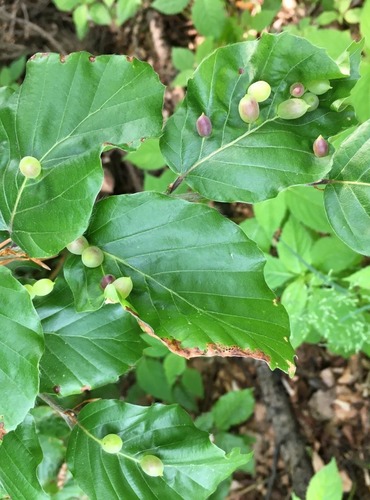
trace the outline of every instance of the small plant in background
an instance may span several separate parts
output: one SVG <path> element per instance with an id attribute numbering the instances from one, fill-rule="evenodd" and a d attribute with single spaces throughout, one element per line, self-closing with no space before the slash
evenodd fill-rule
<path id="1" fill-rule="evenodd" d="M 17 80 L 21 77 L 24 72 L 26 63 L 26 57 L 22 56 L 14 61 L 9 65 L 0 68 L 0 87 L 9 87 L 15 90 L 18 88 Z"/>

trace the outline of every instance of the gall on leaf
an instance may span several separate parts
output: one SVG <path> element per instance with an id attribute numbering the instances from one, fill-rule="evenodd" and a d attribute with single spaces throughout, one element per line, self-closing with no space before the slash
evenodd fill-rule
<path id="1" fill-rule="evenodd" d="M 21 159 L 19 164 L 19 168 L 22 174 L 27 178 L 33 179 L 38 177 L 40 175 L 41 171 L 41 164 L 39 160 L 34 157 L 30 156 L 26 156 Z"/>
<path id="2" fill-rule="evenodd" d="M 313 146 L 313 151 L 316 157 L 320 157 L 319 158 L 327 156 L 329 152 L 329 147 L 328 142 L 324 139 L 322 135 L 321 135 L 314 141 Z"/>
<path id="3" fill-rule="evenodd" d="M 104 255 L 101 249 L 95 246 L 90 246 L 84 250 L 83 251 L 81 255 L 82 262 L 86 267 L 91 268 L 95 268 L 101 265 L 104 260 Z"/>
<path id="4" fill-rule="evenodd" d="M 250 124 L 254 122 L 258 119 L 259 115 L 259 107 L 258 103 L 255 98 L 248 94 L 246 94 L 240 101 L 238 107 L 240 118 L 246 123 Z"/>
<path id="5" fill-rule="evenodd" d="M 207 137 L 211 135 L 212 131 L 212 124 L 208 116 L 206 116 L 203 112 L 202 115 L 198 118 L 196 122 L 196 126 L 198 134 L 202 137 Z"/>
<path id="6" fill-rule="evenodd" d="M 252 84 L 248 87 L 247 94 L 255 98 L 255 99 L 258 103 L 264 101 L 268 99 L 271 93 L 271 86 L 265 81 L 260 80 Z"/>
<path id="7" fill-rule="evenodd" d="M 163 476 L 164 466 L 163 462 L 156 456 L 152 455 L 145 455 L 139 462 L 140 465 L 143 471 L 148 475 L 152 477 L 154 477 Z"/>

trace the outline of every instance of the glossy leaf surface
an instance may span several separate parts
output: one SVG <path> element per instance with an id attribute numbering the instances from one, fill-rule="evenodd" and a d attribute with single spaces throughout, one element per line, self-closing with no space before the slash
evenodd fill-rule
<path id="1" fill-rule="evenodd" d="M 333 168 L 330 174 L 331 183 L 325 188 L 325 207 L 329 221 L 338 236 L 349 246 L 357 252 L 370 256 L 370 167 L 369 163 L 370 147 L 370 120 L 368 120 L 344 141 L 334 155 L 333 160 Z"/>
<path id="2" fill-rule="evenodd" d="M 144 323 L 140 324 L 147 333 L 160 337 L 174 352 L 187 357 L 206 355 L 237 356 L 250 356 L 267 361 L 272 368 L 278 367 L 286 371 L 293 370 L 293 352 L 288 341 L 288 326 L 287 315 L 281 306 L 275 305 L 274 296 L 265 284 L 263 276 L 264 256 L 235 224 L 225 219 L 216 211 L 200 204 L 195 204 L 153 193 L 141 193 L 134 195 L 112 197 L 97 204 L 87 237 L 91 244 L 99 246 L 105 253 L 104 264 L 99 268 L 82 270 L 82 263 L 76 260 L 65 275 L 81 309 L 88 310 L 98 303 L 102 304 L 101 291 L 97 285 L 93 289 L 89 284 L 93 281 L 98 284 L 103 274 L 132 277 L 134 287 L 128 299 Z"/>
<path id="3" fill-rule="evenodd" d="M 220 201 L 234 201 L 255 202 L 273 197 L 290 185 L 314 182 L 322 178 L 330 168 L 330 158 L 316 158 L 312 151 L 312 144 L 320 134 L 326 137 L 350 126 L 354 118 L 351 111 L 336 112 L 329 109 L 332 102 L 348 95 L 358 76 L 358 67 L 361 46 L 353 46 L 345 69 L 341 68 L 321 49 L 312 45 L 306 40 L 284 33 L 277 36 L 265 33 L 259 41 L 244 42 L 218 49 L 201 64 L 188 84 L 187 98 L 167 123 L 161 142 L 162 151 L 170 167 L 194 189 L 208 198 Z M 289 98 L 289 88 L 292 83 L 299 81 L 303 83 L 319 79 L 330 79 L 333 89 L 321 96 L 319 108 L 296 120 L 284 120 L 277 117 L 277 108 L 279 104 Z M 260 118 L 249 126 L 241 120 L 237 106 L 250 84 L 259 80 L 267 81 L 273 90 L 270 98 L 260 105 Z M 206 138 L 197 137 L 195 125 L 197 119 L 203 112 L 210 118 L 213 128 L 212 136 Z M 350 62 L 353 76 L 348 76 Z"/>
<path id="4" fill-rule="evenodd" d="M 65 283 L 59 281 L 52 295 L 39 302 L 37 309 L 40 316 L 45 334 L 45 353 L 41 361 L 41 391 L 46 392 L 51 392 L 57 388 L 58 394 L 65 396 L 79 393 L 114 382 L 132 366 L 136 363 L 141 356 L 145 345 L 140 336 L 141 331 L 133 317 L 122 309 L 121 305 L 108 305 L 103 309 L 78 314 L 75 309 L 72 295 Z"/>
<path id="5" fill-rule="evenodd" d="M 38 500 L 46 500 L 50 497 L 43 491 L 37 476 L 37 468 L 42 460 L 42 452 L 37 435 L 34 420 L 29 414 L 17 429 L 4 436 L 0 449 L 0 479 L 9 495 L 13 498 L 19 500 L 37 499 Z"/>
<path id="6" fill-rule="evenodd" d="M 213 492 L 221 481 L 226 478 L 239 466 L 247 462 L 248 456 L 242 455 L 236 450 L 228 455 L 211 443 L 208 434 L 196 428 L 191 419 L 180 407 L 157 405 L 145 408 L 114 400 L 107 400 L 88 404 L 79 415 L 80 426 L 75 427 L 69 443 L 67 458 L 69 466 L 76 480 L 92 500 L 98 500 L 102 498 L 123 498 L 127 500 L 133 500 L 137 498 L 175 500 L 183 500 L 185 491 L 188 498 L 206 499 Z M 139 459 L 147 454 L 154 455 L 161 459 L 164 464 L 164 477 L 150 477 L 144 473 L 138 463 Z M 123 449 L 117 454 L 105 454 L 97 440 L 110 433 L 118 434 L 123 439 Z"/>
<path id="7" fill-rule="evenodd" d="M 10 271 L 4 267 L 0 267 L 0 385 L 1 389 L 0 406 L 0 414 L 4 422 L 5 430 L 9 431 L 15 428 L 24 418 L 33 405 L 39 389 L 39 362 L 43 352 L 44 344 L 40 320 L 34 308 L 28 291 L 12 276 Z"/>
<path id="8" fill-rule="evenodd" d="M 0 192 L 0 210 L 13 240 L 31 256 L 40 257 L 54 255 L 86 229 L 95 199 L 103 180 L 100 157 L 105 142 L 134 149 L 139 145 L 141 139 L 159 133 L 162 121 L 161 111 L 163 95 L 163 87 L 154 71 L 148 64 L 121 56 L 105 56 L 93 57 L 84 51 L 61 58 L 58 54 L 37 54 L 27 63 L 27 75 L 19 91 L 14 93 L 0 113 L 0 184 L 4 187 Z M 41 162 L 41 175 L 35 179 L 25 179 L 18 169 L 19 161 L 23 156 L 33 156 Z"/>

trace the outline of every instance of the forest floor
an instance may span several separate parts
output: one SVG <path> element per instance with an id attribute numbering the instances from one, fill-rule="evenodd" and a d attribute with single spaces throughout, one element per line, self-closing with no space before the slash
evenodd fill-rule
<path id="1" fill-rule="evenodd" d="M 368 465 L 370 461 L 369 421 L 370 361 L 365 355 L 359 354 L 346 359 L 330 354 L 324 347 L 304 344 L 297 351 L 297 371 L 293 380 L 280 373 L 275 376 L 286 400 L 281 411 L 291 412 L 298 429 L 297 439 L 310 451 L 315 471 L 335 456 L 342 478 L 347 498 L 365 500 L 370 498 L 369 488 L 370 484 Z M 198 43 L 196 30 L 184 15 L 164 16 L 150 9 L 144 10 L 120 28 L 93 27 L 84 40 L 78 40 L 70 14 L 59 12 L 50 0 L 0 0 L 0 67 L 23 55 L 30 56 L 37 52 L 57 52 L 66 53 L 83 50 L 96 54 L 124 54 L 135 56 L 152 64 L 164 84 L 169 85 L 176 73 L 171 61 L 171 46 L 193 48 Z M 265 499 L 278 500 L 290 498 L 292 480 L 288 465 L 280 451 L 280 429 L 273 425 L 268 409 L 274 406 L 267 395 L 261 392 L 261 377 L 258 373 L 258 363 L 252 360 L 214 358 L 210 360 L 196 359 L 191 362 L 203 375 L 206 397 L 200 403 L 201 412 L 208 411 L 219 396 L 234 388 L 254 388 L 256 407 L 253 417 L 240 427 L 232 429 L 236 433 L 252 435 L 256 439 L 255 448 L 256 473 L 254 477 L 239 472 L 235 476 L 229 499 Z M 115 194 L 136 192 L 142 189 L 142 173 L 130 164 L 122 162 L 121 153 L 113 152 L 102 158 L 106 172 L 106 192 Z M 164 118 L 170 115 L 184 95 L 183 88 L 168 88 L 166 92 Z M 218 207 L 225 215 L 240 219 L 249 213 L 248 207 L 235 204 Z M 283 12 L 282 22 L 296 22 L 297 14 L 295 10 Z"/>

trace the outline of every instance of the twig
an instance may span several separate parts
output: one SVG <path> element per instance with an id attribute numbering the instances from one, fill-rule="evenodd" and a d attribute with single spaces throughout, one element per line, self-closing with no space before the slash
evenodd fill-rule
<path id="1" fill-rule="evenodd" d="M 30 21 L 18 17 L 14 17 L 10 14 L 3 8 L 0 7 L 0 18 L 9 21 L 13 21 L 17 23 L 25 26 L 31 29 L 49 42 L 51 46 L 61 54 L 67 54 L 63 47 L 51 34 L 47 32 L 39 26 Z"/>
<path id="2" fill-rule="evenodd" d="M 281 382 L 281 372 L 278 371 L 272 372 L 265 363 L 260 363 L 257 367 L 257 374 L 258 380 L 266 405 L 269 417 L 272 423 L 275 433 L 280 444 L 281 453 L 284 460 L 288 467 L 293 487 L 293 491 L 301 498 L 305 498 L 306 491 L 310 480 L 314 473 L 311 461 L 308 456 L 303 438 L 300 434 L 298 424 L 296 420 L 287 394 Z"/>
<path id="3" fill-rule="evenodd" d="M 64 410 L 62 407 L 55 403 L 51 397 L 46 394 L 42 393 L 38 393 L 38 398 L 42 400 L 64 419 L 70 429 L 74 429 L 73 428 L 76 423 L 76 421 L 69 412 Z"/>
<path id="4" fill-rule="evenodd" d="M 265 496 L 265 500 L 270 500 L 273 492 L 273 487 L 275 482 L 277 471 L 277 467 L 278 461 L 280 454 L 280 449 L 281 445 L 280 441 L 277 441 L 275 448 L 273 457 L 272 470 L 271 475 L 268 482 L 268 487 L 267 492 Z"/>

